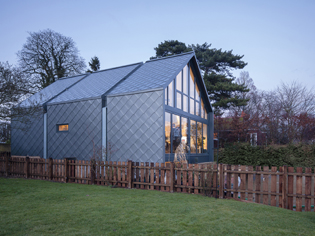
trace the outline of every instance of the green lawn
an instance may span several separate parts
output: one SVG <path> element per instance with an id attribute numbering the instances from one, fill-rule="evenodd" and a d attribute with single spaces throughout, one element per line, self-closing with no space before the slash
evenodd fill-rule
<path id="1" fill-rule="evenodd" d="M 245 203 L 232 200 L 222 200 L 201 196 L 177 193 L 165 193 L 156 191 L 112 188 L 108 187 L 74 184 L 55 183 L 46 181 L 38 180 L 10 179 L 0 178 L 0 235 L 148 235 L 278 235 L 315 235 L 315 212 L 295 212 L 278 208 L 249 203 Z"/>

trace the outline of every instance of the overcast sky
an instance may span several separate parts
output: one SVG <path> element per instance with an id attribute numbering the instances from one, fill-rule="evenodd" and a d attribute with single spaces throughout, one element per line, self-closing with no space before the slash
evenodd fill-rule
<path id="1" fill-rule="evenodd" d="M 188 44 L 194 44 L 211 43 L 213 48 L 221 48 L 225 50 L 233 50 L 234 54 L 244 55 L 243 60 L 249 64 L 243 70 L 248 71 L 258 89 L 267 90 L 273 89 L 282 82 L 289 82 L 295 80 L 309 87 L 315 86 L 315 0 L 287 0 L 243 1 L 239 0 L 223 1 L 187 1 L 183 0 L 177 1 L 168 0 L 150 1 L 110 1 L 56 0 L 52 1 L 38 0 L 0 0 L 0 62 L 8 61 L 11 65 L 17 63 L 16 53 L 20 50 L 25 42 L 29 32 L 35 32 L 49 28 L 66 36 L 72 37 L 86 63 L 94 56 L 98 56 L 103 69 L 144 61 L 155 55 L 154 47 L 165 40 L 178 40 Z M 241 70 L 237 70 L 234 74 L 238 76 Z"/>

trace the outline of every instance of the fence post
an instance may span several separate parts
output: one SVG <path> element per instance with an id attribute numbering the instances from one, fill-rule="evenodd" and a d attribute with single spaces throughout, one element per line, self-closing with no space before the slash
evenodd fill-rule
<path id="1" fill-rule="evenodd" d="M 90 173 L 91 181 L 91 185 L 94 185 L 95 181 L 95 160 L 93 159 L 91 159 L 90 164 Z"/>
<path id="2" fill-rule="evenodd" d="M 9 167 L 10 155 L 7 153 L 6 152 L 5 159 L 5 168 L 6 176 L 8 177 L 10 173 L 10 165 Z"/>
<path id="3" fill-rule="evenodd" d="M 283 172 L 284 172 L 282 180 L 282 208 L 287 209 L 287 176 L 288 178 L 287 171 L 287 166 L 283 166 Z"/>
<path id="4" fill-rule="evenodd" d="M 170 164 L 170 192 L 173 193 L 174 191 L 174 186 L 175 172 L 174 167 L 175 169 L 175 164 L 176 163 L 172 162 Z"/>
<path id="5" fill-rule="evenodd" d="M 50 156 L 48 163 L 48 176 L 49 180 L 53 180 L 53 160 Z"/>
<path id="6" fill-rule="evenodd" d="M 66 157 L 64 160 L 64 182 L 67 183 L 68 181 L 68 174 L 69 176 L 68 169 L 68 160 Z"/>
<path id="7" fill-rule="evenodd" d="M 223 199 L 224 193 L 224 178 L 223 165 L 221 162 L 219 165 L 219 198 L 222 199 Z"/>
<path id="8" fill-rule="evenodd" d="M 29 156 L 26 156 L 25 159 L 25 163 L 24 168 L 25 178 L 29 178 Z"/>
<path id="9" fill-rule="evenodd" d="M 128 188 L 131 189 L 132 187 L 132 161 L 130 160 L 128 160 L 127 176 L 128 182 Z"/>

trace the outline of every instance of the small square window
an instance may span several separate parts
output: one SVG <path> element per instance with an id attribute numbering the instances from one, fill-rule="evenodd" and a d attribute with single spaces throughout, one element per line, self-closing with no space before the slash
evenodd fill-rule
<path id="1" fill-rule="evenodd" d="M 67 124 L 61 124 L 57 125 L 57 128 L 58 132 L 64 132 L 69 130 L 69 125 Z"/>

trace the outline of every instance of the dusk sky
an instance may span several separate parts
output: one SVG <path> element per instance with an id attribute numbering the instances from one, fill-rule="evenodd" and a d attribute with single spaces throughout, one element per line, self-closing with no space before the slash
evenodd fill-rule
<path id="1" fill-rule="evenodd" d="M 249 64 L 243 69 L 248 72 L 258 89 L 267 90 L 273 89 L 282 82 L 290 82 L 295 80 L 309 87 L 315 87 L 315 0 L 284 1 L 270 0 L 262 1 L 184 1 L 162 1 L 102 1 L 56 0 L 52 1 L 36 0 L 0 0 L 0 62 L 7 61 L 11 64 L 17 64 L 17 53 L 26 41 L 29 32 L 36 32 L 49 28 L 73 39 L 86 63 L 94 56 L 100 57 L 101 69 L 105 69 L 145 61 L 155 54 L 154 47 L 165 40 L 178 40 L 187 44 L 194 44 L 211 43 L 212 47 L 224 50 L 233 50 L 234 54 L 244 55 L 243 60 Z M 239 77 L 240 69 L 233 74 Z"/>

